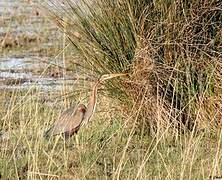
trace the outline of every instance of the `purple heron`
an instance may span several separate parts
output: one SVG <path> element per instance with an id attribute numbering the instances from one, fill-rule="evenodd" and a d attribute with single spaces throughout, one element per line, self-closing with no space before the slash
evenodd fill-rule
<path id="1" fill-rule="evenodd" d="M 97 99 L 97 94 L 98 86 L 103 82 L 110 79 L 121 76 L 128 75 L 123 73 L 121 74 L 107 74 L 103 75 L 100 77 L 92 88 L 92 91 L 90 96 L 89 99 L 87 107 L 86 106 L 82 104 L 78 104 L 75 106 L 70 107 L 70 108 L 63 112 L 57 120 L 49 130 L 45 132 L 44 136 L 48 139 L 53 136 L 62 134 L 66 139 L 77 133 L 81 126 L 88 123 L 92 117 L 94 113 L 96 105 Z"/>

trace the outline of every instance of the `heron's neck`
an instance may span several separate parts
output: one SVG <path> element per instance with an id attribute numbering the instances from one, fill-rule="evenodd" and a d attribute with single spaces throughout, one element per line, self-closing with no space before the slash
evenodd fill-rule
<path id="1" fill-rule="evenodd" d="M 100 83 L 98 82 L 93 86 L 92 91 L 90 95 L 87 107 L 84 118 L 84 119 L 87 124 L 90 120 L 95 110 L 96 106 L 97 97 L 97 93 L 98 87 Z"/>

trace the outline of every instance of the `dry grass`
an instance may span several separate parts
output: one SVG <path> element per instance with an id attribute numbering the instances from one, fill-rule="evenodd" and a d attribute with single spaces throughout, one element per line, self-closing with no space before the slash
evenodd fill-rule
<path id="1" fill-rule="evenodd" d="M 79 16 L 78 21 L 69 14 L 66 20 L 56 17 L 57 23 L 64 28 L 68 36 L 78 52 L 73 59 L 80 61 L 80 72 L 86 76 L 97 76 L 103 73 L 126 71 L 131 75 L 127 78 L 118 79 L 104 85 L 105 91 L 99 91 L 100 97 L 95 116 L 89 126 L 81 129 L 78 134 L 80 145 L 76 144 L 75 137 L 66 142 L 61 138 L 56 138 L 49 142 L 43 138 L 43 133 L 55 120 L 58 115 L 64 108 L 72 104 L 73 98 L 63 100 L 61 94 L 69 93 L 65 89 L 57 94 L 48 93 L 47 97 L 50 101 L 45 100 L 45 96 L 38 89 L 32 88 L 25 92 L 17 91 L 1 91 L 0 126 L 1 130 L 9 132 L 12 138 L 1 142 L 0 155 L 0 178 L 5 179 L 160 179 L 212 179 L 222 176 L 222 156 L 221 147 L 222 143 L 221 118 L 220 110 L 221 104 L 220 42 L 216 43 L 221 25 L 216 22 L 211 24 L 217 31 L 215 36 L 208 35 L 208 30 L 196 33 L 192 31 L 203 24 L 201 18 L 208 14 L 217 13 L 220 2 L 215 5 L 213 0 L 210 4 L 205 1 L 192 2 L 191 8 L 178 15 L 182 7 L 188 7 L 180 1 L 167 4 L 162 1 L 158 1 L 152 6 L 146 6 L 148 2 L 134 0 L 129 3 L 121 1 L 117 6 L 111 4 L 97 13 L 93 8 L 89 17 Z M 89 83 L 84 81 L 82 90 L 74 99 L 84 99 Z M 202 47 L 195 40 L 203 36 Z M 61 53 L 66 60 L 67 52 L 64 48 Z M 72 14 L 79 13 L 79 9 L 74 8 Z M 103 7 L 104 3 L 98 3 L 97 9 Z M 214 40 L 214 45 L 210 44 L 209 39 Z M 199 8 L 199 2 L 204 6 Z M 106 0 L 105 4 L 112 1 Z M 65 43 L 63 38 L 63 47 Z M 86 99 L 82 101 L 86 103 Z"/>
<path id="2" fill-rule="evenodd" d="M 222 132 L 218 131 L 214 136 L 206 132 L 201 132 L 198 134 L 176 134 L 173 138 L 164 135 L 169 133 L 167 128 L 163 132 L 158 134 L 154 137 L 147 136 L 145 132 L 136 130 L 135 126 L 141 120 L 133 118 L 133 110 L 127 117 L 119 114 L 121 114 L 120 110 L 116 111 L 114 102 L 104 98 L 100 99 L 96 115 L 90 125 L 81 129 L 78 135 L 80 143 L 78 146 L 75 142 L 75 137 L 66 142 L 61 138 L 55 139 L 49 142 L 43 138 L 43 133 L 54 121 L 58 114 L 64 106 L 63 102 L 57 104 L 57 107 L 51 107 L 41 102 L 41 96 L 38 92 L 32 93 L 32 96 L 26 96 L 22 101 L 21 94 L 15 92 L 10 95 L 7 91 L 2 99 L 11 103 L 4 104 L 1 109 L 2 120 L 3 124 L 1 124 L 2 129 L 7 130 L 12 133 L 9 141 L 2 141 L 0 154 L 1 158 L 0 164 L 1 168 L 0 174 L 3 179 L 46 179 L 44 178 L 54 179 L 151 179 L 155 178 L 160 179 L 206 179 L 212 176 L 220 176 L 222 159 L 221 144 Z M 131 123 L 126 123 L 126 120 Z"/>

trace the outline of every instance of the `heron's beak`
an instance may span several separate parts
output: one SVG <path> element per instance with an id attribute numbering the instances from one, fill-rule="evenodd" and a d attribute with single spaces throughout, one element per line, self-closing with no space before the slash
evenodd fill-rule
<path id="1" fill-rule="evenodd" d="M 106 74 L 101 76 L 99 80 L 100 82 L 104 82 L 103 81 L 118 77 L 123 76 L 125 76 L 129 74 L 127 73 L 120 73 L 116 74 Z"/>

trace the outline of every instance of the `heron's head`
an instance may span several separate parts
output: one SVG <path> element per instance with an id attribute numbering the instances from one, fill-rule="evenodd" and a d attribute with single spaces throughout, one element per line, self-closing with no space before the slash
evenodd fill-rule
<path id="1" fill-rule="evenodd" d="M 118 74 L 106 74 L 102 75 L 99 79 L 99 82 L 103 82 L 110 79 L 117 77 L 124 76 L 128 75 L 128 73 L 118 73 L 120 74 L 116 73 Z"/>
<path id="2" fill-rule="evenodd" d="M 86 106 L 82 104 L 79 104 L 77 108 L 77 111 L 85 113 L 86 109 Z"/>

